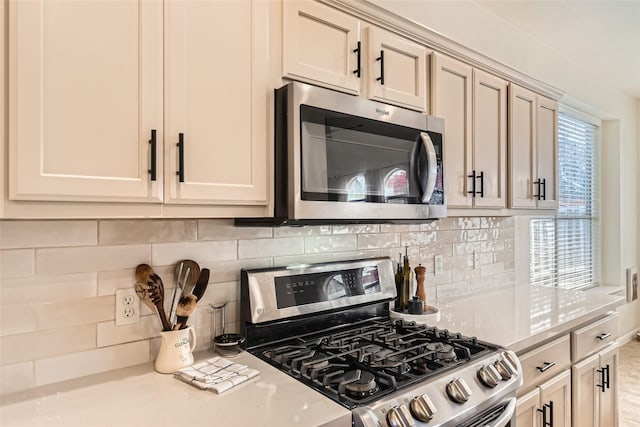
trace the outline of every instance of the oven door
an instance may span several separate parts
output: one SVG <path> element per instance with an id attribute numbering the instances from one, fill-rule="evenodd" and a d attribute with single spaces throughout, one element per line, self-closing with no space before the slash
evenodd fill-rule
<path id="1" fill-rule="evenodd" d="M 465 421 L 457 425 L 460 427 L 500 427 L 515 426 L 515 420 L 516 398 L 514 397 L 505 400 L 498 404 L 493 406 L 489 409 L 484 411 L 480 414 L 475 416 L 469 420 Z"/>

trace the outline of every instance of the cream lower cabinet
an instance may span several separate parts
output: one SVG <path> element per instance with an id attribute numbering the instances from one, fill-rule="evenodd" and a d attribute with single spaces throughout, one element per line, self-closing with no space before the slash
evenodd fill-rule
<path id="1" fill-rule="evenodd" d="M 243 2 L 127 0 L 112 2 L 50 1 L 10 1 L 9 64 L 10 95 L 9 140 L 9 199 L 16 200 L 95 202 L 124 202 L 238 205 L 263 205 L 267 203 L 268 89 L 266 81 L 268 58 L 268 3 L 259 0 Z"/>
<path id="2" fill-rule="evenodd" d="M 433 97 L 432 114 L 445 119 L 445 182 L 448 207 L 459 208 L 475 207 L 484 208 L 506 208 L 506 176 L 507 98 L 507 82 L 494 76 L 438 53 L 434 53 L 432 63 L 432 93 Z"/>
<path id="3" fill-rule="evenodd" d="M 519 427 L 571 427 L 571 371 L 568 369 L 546 381 L 524 395 L 519 397 L 516 406 L 516 425 Z"/>
<path id="4" fill-rule="evenodd" d="M 509 207 L 514 208 L 545 209 L 557 209 L 558 205 L 557 123 L 557 103 L 514 84 L 510 84 L 509 95 L 509 160 L 510 198 Z"/>
<path id="5" fill-rule="evenodd" d="M 572 395 L 573 423 L 574 427 L 614 427 L 618 425 L 617 402 L 617 376 L 618 354 L 618 344 L 614 343 L 601 352 L 591 356 L 573 365 L 572 370 Z"/>
<path id="6" fill-rule="evenodd" d="M 427 104 L 427 85 L 426 64 L 428 52 L 425 47 L 385 30 L 371 25 L 353 16 L 313 0 L 283 1 L 283 76 L 355 94 L 361 94 L 371 99 L 425 112 Z"/>

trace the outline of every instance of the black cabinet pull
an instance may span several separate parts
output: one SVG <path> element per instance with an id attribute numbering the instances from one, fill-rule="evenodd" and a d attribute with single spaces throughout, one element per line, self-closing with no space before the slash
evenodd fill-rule
<path id="1" fill-rule="evenodd" d="M 485 172 L 481 171 L 478 177 L 480 180 L 480 189 L 479 194 L 482 199 L 484 196 L 484 173 Z"/>
<path id="2" fill-rule="evenodd" d="M 380 61 L 381 66 L 380 71 L 380 77 L 376 78 L 377 81 L 380 81 L 380 85 L 384 85 L 384 51 L 382 50 L 380 51 L 380 55 L 377 59 L 376 57 L 376 61 Z"/>
<path id="3" fill-rule="evenodd" d="M 553 402 L 551 401 L 550 400 L 549 404 L 544 403 L 542 408 L 538 408 L 537 411 L 542 413 L 542 427 L 552 427 L 553 425 Z M 549 409 L 549 418 L 547 421 L 547 409 Z"/>
<path id="4" fill-rule="evenodd" d="M 606 368 L 601 368 L 603 369 L 599 369 L 595 370 L 599 373 L 600 373 L 601 379 L 601 384 L 596 384 L 596 387 L 600 388 L 602 392 L 604 392 L 606 387 L 606 383 L 605 374 Z"/>
<path id="5" fill-rule="evenodd" d="M 537 194 L 533 194 L 533 198 L 538 199 L 536 200 L 541 200 L 541 181 L 542 180 L 538 179 L 533 183 L 536 187 L 537 185 Z"/>
<path id="6" fill-rule="evenodd" d="M 610 387 L 610 366 L 608 363 L 605 368 L 605 384 L 607 389 L 611 388 Z"/>
<path id="7" fill-rule="evenodd" d="M 546 200 L 546 178 L 541 180 L 542 192 L 542 200 Z"/>
<path id="8" fill-rule="evenodd" d="M 538 369 L 540 373 L 543 373 L 549 369 L 556 365 L 556 363 L 554 362 L 544 362 L 544 366 L 542 367 L 536 367 L 536 369 Z"/>
<path id="9" fill-rule="evenodd" d="M 549 427 L 553 427 L 554 422 L 553 420 L 554 416 L 553 405 L 553 401 L 550 401 L 548 405 L 550 415 L 549 418 Z"/>
<path id="10" fill-rule="evenodd" d="M 179 182 L 184 182 L 184 135 L 183 133 L 179 133 L 179 142 L 177 143 L 178 151 L 178 171 L 175 173 L 177 174 L 179 178 Z"/>
<path id="11" fill-rule="evenodd" d="M 356 70 L 353 71 L 353 74 L 356 74 L 357 78 L 361 78 L 361 43 L 359 40 L 357 43 L 357 48 L 353 50 L 353 53 L 356 53 L 357 57 L 357 66 Z"/>
<path id="12" fill-rule="evenodd" d="M 471 175 L 467 175 L 467 178 L 471 178 L 472 182 L 472 187 L 471 191 L 467 191 L 467 193 L 472 195 L 472 197 L 475 197 L 476 195 L 476 172 L 477 171 L 473 170 Z"/>
<path id="13" fill-rule="evenodd" d="M 156 181 L 157 177 L 157 170 L 156 166 L 157 158 L 157 147 L 156 130 L 152 128 L 151 133 L 151 138 L 149 141 L 151 153 L 150 157 L 150 169 L 147 171 L 150 175 L 150 181 Z"/>

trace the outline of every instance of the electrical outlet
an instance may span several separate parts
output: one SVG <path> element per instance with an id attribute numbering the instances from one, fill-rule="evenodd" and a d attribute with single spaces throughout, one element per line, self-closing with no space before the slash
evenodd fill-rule
<path id="1" fill-rule="evenodd" d="M 435 274 L 439 274 L 442 272 L 443 268 L 443 259 L 442 255 L 436 255 L 434 258 L 434 270 Z"/>
<path id="2" fill-rule="evenodd" d="M 627 277 L 627 301 L 629 302 L 633 301 L 637 299 L 640 291 L 639 286 L 639 281 L 638 272 L 636 267 L 626 269 Z"/>
<path id="3" fill-rule="evenodd" d="M 115 317 L 115 322 L 117 326 L 136 323 L 139 321 L 140 315 L 140 301 L 133 288 L 127 288 L 125 289 L 117 289 L 116 292 Z"/>
<path id="4" fill-rule="evenodd" d="M 474 250 L 473 255 L 473 268 L 475 269 L 479 268 L 480 261 L 479 260 L 479 252 L 476 250 Z"/>

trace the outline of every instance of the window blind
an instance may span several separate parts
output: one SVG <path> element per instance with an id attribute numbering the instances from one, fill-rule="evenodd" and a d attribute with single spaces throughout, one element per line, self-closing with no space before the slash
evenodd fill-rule
<path id="1" fill-rule="evenodd" d="M 597 285 L 599 278 L 599 228 L 598 209 L 599 203 L 597 143 L 599 139 L 599 127 L 566 112 L 560 112 L 558 119 L 559 206 L 556 217 L 534 218 L 530 219 L 530 278 L 532 284 L 551 286 L 569 289 L 578 289 Z"/>

